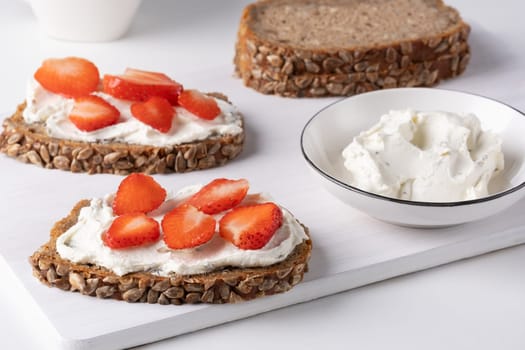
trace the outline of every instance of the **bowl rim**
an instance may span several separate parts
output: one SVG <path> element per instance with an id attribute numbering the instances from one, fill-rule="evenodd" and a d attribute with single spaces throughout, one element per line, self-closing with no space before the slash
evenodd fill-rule
<path id="1" fill-rule="evenodd" d="M 334 105 L 353 98 L 366 94 L 387 93 L 402 90 L 414 90 L 431 92 L 436 90 L 477 97 L 501 104 L 515 111 L 525 118 L 525 113 L 510 105 L 496 99 L 479 94 L 467 92 L 459 90 L 438 88 L 418 87 L 404 87 L 402 88 L 376 90 L 342 98 L 327 105 L 315 113 L 307 122 L 303 128 L 300 139 L 300 145 L 302 154 L 307 163 L 321 175 L 333 183 L 353 192 L 373 198 L 385 201 L 392 202 L 404 205 L 432 207 L 455 207 L 464 206 L 491 201 L 508 195 L 525 187 L 525 181 L 504 191 L 491 195 L 471 200 L 447 202 L 432 202 L 414 201 L 384 196 L 371 192 L 366 191 L 348 184 L 332 176 L 324 171 L 313 162 L 308 156 L 304 146 L 305 133 L 310 124 L 323 112 Z"/>

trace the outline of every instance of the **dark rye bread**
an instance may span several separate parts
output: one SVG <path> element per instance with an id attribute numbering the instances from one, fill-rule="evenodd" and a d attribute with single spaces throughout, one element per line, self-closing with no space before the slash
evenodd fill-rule
<path id="1" fill-rule="evenodd" d="M 470 50 L 467 41 L 470 29 L 455 9 L 447 6 L 440 0 L 262 0 L 246 7 L 241 17 L 234 61 L 236 72 L 243 80 L 244 84 L 263 93 L 294 97 L 346 96 L 382 88 L 422 86 L 433 86 L 441 80 L 459 75 L 465 70 L 470 58 Z"/>
<path id="2" fill-rule="evenodd" d="M 113 142 L 86 142 L 55 138 L 48 135 L 42 124 L 26 124 L 22 115 L 27 104 L 23 103 L 18 106 L 17 111 L 3 122 L 3 131 L 0 135 L 0 151 L 25 163 L 29 163 L 50 169 L 68 170 L 73 172 L 104 173 L 127 175 L 132 172 L 143 172 L 148 174 L 182 172 L 209 168 L 222 165 L 239 155 L 242 150 L 244 141 L 244 124 L 242 133 L 235 135 L 223 135 L 211 136 L 203 140 L 161 147 Z M 228 101 L 225 95 L 218 93 L 209 93 L 208 95 Z"/>
<path id="3" fill-rule="evenodd" d="M 209 273 L 190 275 L 174 275 L 170 277 L 161 277 L 143 272 L 127 274 L 121 277 L 102 267 L 86 264 L 76 264 L 60 257 L 55 248 L 56 239 L 76 223 L 81 209 L 89 204 L 89 200 L 81 200 L 72 210 L 69 215 L 56 223 L 50 232 L 50 240 L 31 256 L 29 260 L 33 268 L 33 274 L 44 284 L 67 291 L 76 291 L 84 295 L 115 299 L 130 302 L 141 302 L 177 305 L 187 303 L 234 303 L 287 291 L 300 282 L 303 278 L 311 252 L 312 246 L 311 240 L 304 241 L 282 262 L 267 267 L 251 268 L 238 268 L 232 267 Z"/>

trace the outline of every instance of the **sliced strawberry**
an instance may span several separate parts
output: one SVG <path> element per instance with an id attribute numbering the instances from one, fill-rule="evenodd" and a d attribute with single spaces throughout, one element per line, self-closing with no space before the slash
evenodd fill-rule
<path id="1" fill-rule="evenodd" d="M 248 181 L 244 179 L 232 180 L 221 178 L 213 180 L 213 181 L 201 188 L 201 190 L 188 199 L 187 203 L 192 205 L 207 214 L 216 214 L 234 207 L 238 205 L 245 197 L 248 191 L 249 187 Z"/>
<path id="2" fill-rule="evenodd" d="M 211 120 L 215 119 L 221 112 L 220 108 L 214 98 L 208 96 L 196 90 L 185 90 L 181 92 L 179 97 L 178 102 L 181 106 L 202 119 Z"/>
<path id="3" fill-rule="evenodd" d="M 167 246 L 173 249 L 180 249 L 191 248 L 208 242 L 214 236 L 216 225 L 216 220 L 211 216 L 203 213 L 196 208 L 187 204 L 177 207 L 164 216 L 161 224 L 164 234 L 164 240 Z"/>
<path id="4" fill-rule="evenodd" d="M 107 246 L 113 249 L 119 249 L 144 245 L 156 242 L 160 236 L 160 230 L 158 222 L 142 213 L 134 213 L 132 214 L 126 214 L 115 218 L 108 231 L 102 235 L 102 239 Z"/>
<path id="5" fill-rule="evenodd" d="M 35 73 L 34 77 L 46 90 L 69 97 L 79 97 L 88 95 L 97 89 L 100 79 L 99 72 L 96 66 L 91 62 L 85 59 L 76 57 L 68 57 L 59 59 L 53 58 L 45 60 Z"/>
<path id="6" fill-rule="evenodd" d="M 71 122 L 79 129 L 83 131 L 92 131 L 115 124 L 118 121 L 120 114 L 119 110 L 103 99 L 94 95 L 90 95 L 82 97 L 76 98 L 74 106 L 68 117 Z"/>
<path id="7" fill-rule="evenodd" d="M 160 84 L 169 83 L 173 80 L 166 75 L 162 73 L 157 72 L 145 71 L 128 67 L 125 70 L 124 75 L 130 79 L 147 80 L 159 83 Z"/>
<path id="8" fill-rule="evenodd" d="M 281 209 L 273 203 L 269 202 L 260 204 L 235 208 L 222 217 L 219 223 L 219 231 L 221 236 L 232 243 L 239 248 L 249 250 L 259 249 L 265 246 L 277 230 L 282 224 L 283 217 Z"/>
<path id="9" fill-rule="evenodd" d="M 166 99 L 159 97 L 152 97 L 145 102 L 135 102 L 130 106 L 131 113 L 135 118 L 163 133 L 167 133 L 171 129 L 173 117 L 175 112 L 174 108 L 171 105 Z"/>
<path id="10" fill-rule="evenodd" d="M 140 173 L 134 173 L 127 176 L 120 184 L 113 202 L 113 210 L 116 215 L 121 215 L 131 213 L 147 213 L 159 207 L 164 201 L 166 197 L 166 191 L 150 176 Z"/>
<path id="11" fill-rule="evenodd" d="M 178 100 L 179 95 L 183 89 L 182 85 L 174 81 L 164 74 L 155 72 L 151 72 L 128 68 L 123 75 L 105 75 L 103 78 L 103 91 L 117 98 L 134 101 L 145 101 L 154 96 L 162 97 L 168 100 L 172 105 L 176 105 Z"/>

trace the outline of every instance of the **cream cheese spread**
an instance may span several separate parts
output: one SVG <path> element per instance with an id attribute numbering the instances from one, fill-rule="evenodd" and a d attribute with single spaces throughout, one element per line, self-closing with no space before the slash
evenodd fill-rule
<path id="1" fill-rule="evenodd" d="M 501 148 L 502 139 L 491 131 L 482 131 L 479 119 L 471 114 L 460 115 L 447 112 L 425 112 L 408 109 L 394 111 L 382 116 L 379 122 L 368 130 L 360 133 L 343 151 L 344 165 L 349 172 L 350 185 L 380 195 L 408 200 L 430 202 L 447 202 L 469 200 L 488 196 L 488 185 L 492 177 L 504 168 L 504 160 Z"/>
<path id="2" fill-rule="evenodd" d="M 222 238 L 217 232 L 209 242 L 200 246 L 189 249 L 173 250 L 167 247 L 162 238 L 156 243 L 151 245 L 118 250 L 112 249 L 104 245 L 101 236 L 110 226 L 115 217 L 112 208 L 113 195 L 109 195 L 103 198 L 92 199 L 90 205 L 81 209 L 77 223 L 59 237 L 56 242 L 56 249 L 61 257 L 76 263 L 91 263 L 108 268 L 118 275 L 122 275 L 133 272 L 146 271 L 161 276 L 167 276 L 171 273 L 184 274 L 193 274 L 209 272 L 222 267 L 244 267 L 267 266 L 285 260 L 298 244 L 307 239 L 307 235 L 302 227 L 287 209 L 282 208 L 283 216 L 283 223 L 268 243 L 262 248 L 258 250 L 242 250 Z M 189 186 L 173 195 L 169 194 L 167 200 L 156 210 L 148 214 L 160 223 L 164 215 L 200 189 L 201 186 Z M 256 194 L 248 194 L 241 204 L 251 204 L 271 201 L 266 195 Z M 215 216 L 218 222 L 223 213 Z"/>
<path id="3" fill-rule="evenodd" d="M 221 111 L 220 115 L 213 120 L 209 121 L 198 117 L 187 110 L 179 106 L 174 107 L 177 115 L 173 118 L 172 127 L 168 133 L 162 133 L 136 119 L 131 115 L 130 106 L 132 102 L 115 98 L 102 92 L 92 93 L 102 98 L 117 108 L 120 112 L 120 118 L 119 123 L 90 132 L 80 131 L 68 118 L 74 104 L 74 100 L 48 91 L 35 80 L 31 80 L 27 88 L 26 107 L 23 113 L 25 123 L 32 123 L 39 122 L 44 123 L 47 133 L 53 137 L 88 142 L 120 142 L 125 143 L 158 146 L 165 146 L 201 140 L 216 135 L 236 135 L 242 133 L 242 119 L 240 114 L 234 106 L 220 99 L 215 99 Z"/>

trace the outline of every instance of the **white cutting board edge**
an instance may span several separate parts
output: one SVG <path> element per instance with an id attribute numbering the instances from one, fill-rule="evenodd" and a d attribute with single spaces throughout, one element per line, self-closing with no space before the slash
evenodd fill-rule
<path id="1" fill-rule="evenodd" d="M 12 299 L 22 308 L 31 312 L 38 312 L 37 320 L 47 320 L 48 324 L 43 328 L 48 331 L 46 340 L 50 341 L 50 346 L 68 350 L 99 350 L 130 347 L 148 343 L 244 318 L 295 304 L 301 303 L 399 276 L 419 271 L 525 243 L 525 228 L 519 227 L 509 230 L 443 245 L 417 253 L 382 262 L 311 280 L 305 274 L 305 280 L 286 293 L 234 305 L 212 305 L 179 315 L 91 338 L 81 339 L 71 339 L 62 336 L 58 330 L 49 338 L 49 328 L 53 324 L 48 320 L 29 290 L 24 285 L 21 280 L 16 278 L 16 273 L 5 259 L 0 255 L 0 269 L 8 268 L 7 275 L 11 277 L 11 283 L 18 285 L 13 290 L 18 297 Z M 27 304 L 27 298 L 20 298 L 19 293 L 23 293 L 32 300 Z M 224 312 L 224 308 L 228 308 L 228 313 Z M 23 299 L 26 303 L 20 303 Z M 202 317 L 205 312 L 206 318 Z"/>

